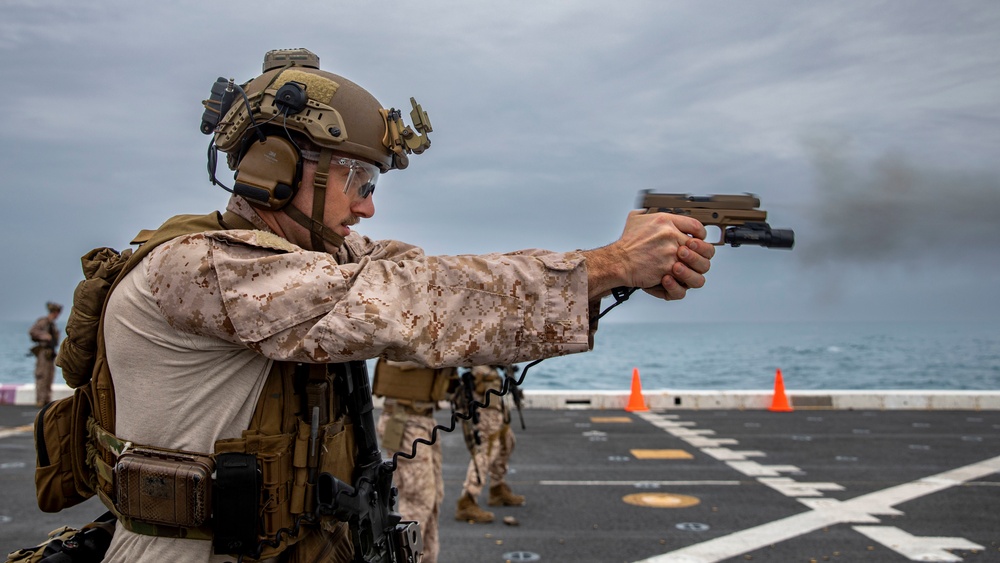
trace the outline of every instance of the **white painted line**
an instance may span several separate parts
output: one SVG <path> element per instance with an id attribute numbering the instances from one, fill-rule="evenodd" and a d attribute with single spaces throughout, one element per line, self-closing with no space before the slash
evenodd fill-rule
<path id="1" fill-rule="evenodd" d="M 844 487 L 838 484 L 830 482 L 799 482 L 787 477 L 760 477 L 758 481 L 780 492 L 786 496 L 793 497 L 823 497 L 823 491 L 839 491 L 844 490 Z"/>
<path id="2" fill-rule="evenodd" d="M 677 437 L 702 436 L 710 436 L 716 434 L 715 430 L 707 429 L 683 428 L 673 428 L 675 429 L 666 430 L 671 434 Z"/>
<path id="3" fill-rule="evenodd" d="M 651 485 L 664 486 L 700 486 L 704 485 L 713 486 L 732 486 L 741 485 L 740 481 L 723 480 L 721 481 L 701 481 L 697 480 L 685 481 L 658 481 L 654 480 L 626 481 L 592 480 L 573 481 L 557 480 L 546 480 L 538 482 L 541 485 L 564 486 L 647 486 Z"/>
<path id="4" fill-rule="evenodd" d="M 946 551 L 950 549 L 971 550 L 983 550 L 984 547 L 963 538 L 945 537 L 917 537 L 895 527 L 887 526 L 854 526 L 853 529 L 867 536 L 873 540 L 914 561 L 929 562 L 962 562 L 962 558 Z"/>
<path id="5" fill-rule="evenodd" d="M 793 538 L 833 525 L 847 523 L 881 523 L 875 515 L 901 514 L 893 506 L 943 490 L 1000 471 L 1000 456 L 989 459 L 912 482 L 899 485 L 841 502 L 831 499 L 800 499 L 812 510 L 687 547 L 665 554 L 646 559 L 641 563 L 714 563 Z"/>
<path id="6" fill-rule="evenodd" d="M 801 471 L 797 466 L 789 465 L 763 465 L 755 461 L 728 461 L 725 463 L 740 473 L 753 477 L 776 477 L 783 473 L 797 473 Z"/>
<path id="7" fill-rule="evenodd" d="M 663 428 L 680 428 L 694 426 L 696 423 L 692 421 L 676 421 L 676 418 L 680 415 L 671 415 L 675 418 L 668 420 L 652 420 L 651 422 L 656 426 Z M 661 417 L 665 415 L 657 415 Z"/>
<path id="8" fill-rule="evenodd" d="M 24 425 L 26 426 L 14 427 L 0 428 L 0 438 L 4 438 L 18 435 L 30 432 L 32 431 L 33 427 L 32 425 Z"/>
<path id="9" fill-rule="evenodd" d="M 718 447 L 725 445 L 734 445 L 739 444 L 737 440 L 729 438 L 719 438 L 689 437 L 684 437 L 680 439 L 695 447 L 701 448 Z"/>
<path id="10" fill-rule="evenodd" d="M 758 450 L 744 450 L 740 451 L 727 448 L 702 448 L 703 452 L 720 461 L 743 461 L 750 457 L 764 457 L 765 453 Z"/>

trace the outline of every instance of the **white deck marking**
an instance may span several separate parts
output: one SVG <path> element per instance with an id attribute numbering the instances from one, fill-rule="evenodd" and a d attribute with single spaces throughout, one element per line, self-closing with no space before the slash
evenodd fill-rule
<path id="1" fill-rule="evenodd" d="M 922 537 L 914 536 L 895 527 L 887 526 L 856 526 L 852 528 L 913 561 L 930 562 L 961 562 L 962 558 L 945 550 L 951 549 L 972 550 L 983 550 L 984 547 L 963 538 L 945 537 Z"/>
<path id="2" fill-rule="evenodd" d="M 915 481 L 891 487 L 841 502 L 831 499 L 800 499 L 812 510 L 680 549 L 676 551 L 646 559 L 641 563 L 713 563 L 803 535 L 832 525 L 848 523 L 881 523 L 875 515 L 902 514 L 893 506 L 915 499 L 1000 471 L 1000 455 L 986 460 Z"/>
<path id="3" fill-rule="evenodd" d="M 789 497 L 819 497 L 823 496 L 822 491 L 837 491 L 844 490 L 844 487 L 836 483 L 826 482 L 809 482 L 805 483 L 799 482 L 787 477 L 762 477 L 757 480 Z"/>
<path id="4" fill-rule="evenodd" d="M 964 538 L 920 537 L 909 534 L 893 526 L 854 526 L 854 529 L 912 561 L 961 561 L 963 558 L 944 550 L 951 549 L 963 549 L 968 550 L 985 548 Z"/>
<path id="5" fill-rule="evenodd" d="M 33 425 L 23 425 L 25 426 L 13 427 L 6 427 L 0 428 L 0 438 L 4 438 L 18 435 L 26 433 L 31 432 L 33 428 Z"/>
<path id="6" fill-rule="evenodd" d="M 765 453 L 758 450 L 733 450 L 729 448 L 702 448 L 702 451 L 720 461 L 744 461 L 749 457 L 764 457 Z"/>
<path id="7" fill-rule="evenodd" d="M 667 430 L 668 433 L 680 438 L 696 436 L 712 436 L 716 434 L 715 430 L 708 429 L 686 428 L 675 428 Z"/>
<path id="8" fill-rule="evenodd" d="M 539 481 L 539 485 L 570 486 L 580 485 L 585 486 L 648 486 L 652 485 L 661 486 L 700 486 L 705 485 L 736 486 L 741 484 L 741 481 L 731 480 L 698 480 L 676 481 L 643 480 L 627 481 L 623 480 L 619 481 L 609 480 L 581 480 L 577 481 L 559 480 L 545 480 Z"/>
<path id="9" fill-rule="evenodd" d="M 763 465 L 755 461 L 728 461 L 725 463 L 738 472 L 751 477 L 778 477 L 782 472 L 787 473 L 796 473 L 801 472 L 799 467 L 791 465 Z"/>
<path id="10" fill-rule="evenodd" d="M 697 448 L 714 448 L 726 445 L 734 445 L 739 444 L 737 440 L 729 438 L 718 438 L 716 439 L 700 437 L 682 437 L 680 439 Z"/>

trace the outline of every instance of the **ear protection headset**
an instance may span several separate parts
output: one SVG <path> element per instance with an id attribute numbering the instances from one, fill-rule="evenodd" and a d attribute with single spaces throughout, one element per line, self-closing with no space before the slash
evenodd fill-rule
<path id="1" fill-rule="evenodd" d="M 274 210 L 280 209 L 289 203 L 298 189 L 302 171 L 302 158 L 299 150 L 290 139 L 276 134 L 267 135 L 258 128 L 258 136 L 251 136 L 236 167 L 236 175 L 233 192 L 247 199 L 256 205 Z M 294 81 L 290 81 L 279 88 L 275 96 L 275 102 L 280 114 L 286 117 L 301 112 L 306 106 L 308 99 L 304 85 Z"/>

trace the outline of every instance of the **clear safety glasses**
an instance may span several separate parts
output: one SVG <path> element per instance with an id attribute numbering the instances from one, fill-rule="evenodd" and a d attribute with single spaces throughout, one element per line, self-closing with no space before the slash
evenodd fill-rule
<path id="1" fill-rule="evenodd" d="M 357 189 L 358 196 L 362 199 L 368 198 L 374 191 L 380 174 L 380 170 L 377 166 L 358 160 L 344 157 L 334 156 L 331 161 L 330 165 L 348 169 L 344 190 L 345 195 L 353 188 Z"/>

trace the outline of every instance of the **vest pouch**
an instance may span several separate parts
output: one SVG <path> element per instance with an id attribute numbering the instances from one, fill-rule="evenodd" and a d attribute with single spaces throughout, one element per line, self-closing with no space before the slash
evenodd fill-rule
<path id="1" fill-rule="evenodd" d="M 436 369 L 420 367 L 406 363 L 393 363 L 380 360 L 376 365 L 372 385 L 372 395 L 425 402 L 438 401 L 447 398 L 450 381 L 457 371 L 453 368 L 442 368 Z"/>
<path id="2" fill-rule="evenodd" d="M 431 394 L 431 400 L 436 402 L 446 400 L 453 389 L 453 382 L 457 383 L 457 368 L 441 368 L 435 370 L 435 377 L 432 385 Z"/>
<path id="3" fill-rule="evenodd" d="M 265 546 L 259 558 L 263 560 L 282 552 L 286 546 L 296 543 L 306 533 L 301 531 L 298 537 L 291 537 L 286 533 L 282 533 L 279 540 L 277 533 L 284 528 L 291 530 L 295 523 L 293 514 L 290 508 L 293 485 L 293 446 L 296 438 L 295 434 L 264 435 L 251 431 L 244 431 L 243 438 L 218 440 L 215 444 L 216 455 L 232 452 L 252 454 L 256 456 L 261 480 L 258 518 L 260 538 L 270 542 L 277 542 L 277 546 Z"/>
<path id="4" fill-rule="evenodd" d="M 308 535 L 283 554 L 283 563 L 289 563 L 343 562 L 350 561 L 355 561 L 354 553 L 348 524 L 344 522 L 326 521 L 321 524 L 322 530 L 318 533 L 312 533 Z"/>
<path id="5" fill-rule="evenodd" d="M 147 448 L 134 448 L 123 453 L 114 467 L 116 498 L 116 509 L 122 517 L 139 522 L 157 524 L 181 528 L 198 528 L 207 522 L 211 514 L 212 475 L 215 469 L 214 461 L 207 456 Z"/>
<path id="6" fill-rule="evenodd" d="M 347 417 L 341 417 L 335 421 L 319 427 L 317 435 L 316 453 L 318 457 L 314 465 L 310 465 L 310 454 L 313 450 L 311 438 L 311 425 L 303 421 L 299 421 L 299 431 L 296 437 L 294 453 L 294 483 L 291 498 L 291 511 L 295 514 L 312 511 L 314 507 L 315 492 L 311 482 L 320 473 L 329 473 L 346 482 L 352 482 L 355 456 L 353 425 L 347 422 Z"/>
<path id="7" fill-rule="evenodd" d="M 347 483 L 353 483 L 353 475 L 357 453 L 356 448 L 353 423 L 348 422 L 344 417 L 342 427 L 335 430 L 331 428 L 324 436 L 322 447 L 324 453 L 320 460 L 319 473 L 328 473 Z"/>
<path id="8" fill-rule="evenodd" d="M 76 505 L 94 495 L 86 483 L 79 481 L 78 475 L 85 475 L 76 465 L 86 458 L 86 417 L 80 427 L 78 403 L 89 404 L 85 397 L 81 397 L 83 391 L 78 389 L 72 396 L 51 402 L 40 409 L 34 421 L 34 436 L 36 452 L 36 465 L 35 476 L 36 498 L 40 511 L 51 513 Z"/>

